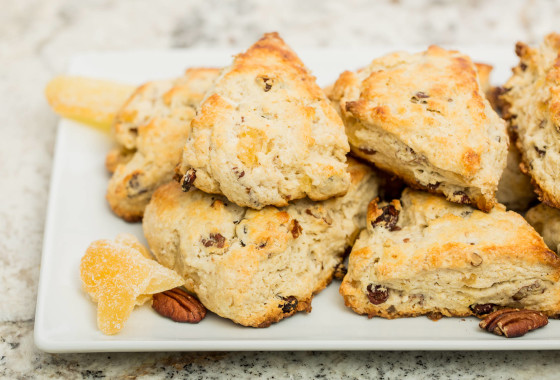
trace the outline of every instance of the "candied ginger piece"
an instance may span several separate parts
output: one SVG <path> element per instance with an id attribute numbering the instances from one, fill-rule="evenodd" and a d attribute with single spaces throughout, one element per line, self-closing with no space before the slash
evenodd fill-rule
<path id="1" fill-rule="evenodd" d="M 134 235 L 125 233 L 121 233 L 115 238 L 115 242 L 121 244 L 128 246 L 137 250 L 145 257 L 149 259 L 153 260 L 154 258 L 147 248 L 142 244 L 138 240 Z"/>
<path id="2" fill-rule="evenodd" d="M 131 235 L 119 235 L 115 242 L 108 240 L 97 240 L 90 245 L 81 261 L 80 271 L 83 287 L 93 300 L 98 302 L 97 317 L 98 326 L 103 333 L 110 335 L 120 331 L 135 305 L 144 303 L 150 299 L 150 295 L 174 288 L 184 284 L 183 278 L 173 271 L 164 267 L 152 259 L 145 256 L 150 253 Z"/>

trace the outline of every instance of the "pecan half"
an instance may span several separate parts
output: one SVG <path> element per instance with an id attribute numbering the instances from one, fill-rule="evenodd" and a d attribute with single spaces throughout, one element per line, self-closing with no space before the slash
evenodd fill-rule
<path id="1" fill-rule="evenodd" d="M 181 185 L 183 192 L 188 192 L 196 179 L 196 170 L 191 168 L 192 169 L 187 170 L 187 171 L 183 177 L 181 183 Z"/>
<path id="2" fill-rule="evenodd" d="M 388 293 L 388 289 L 383 287 L 380 285 L 376 285 L 372 289 L 372 284 L 368 284 L 367 288 L 368 293 L 367 296 L 369 300 L 372 304 L 377 305 L 384 303 L 388 298 L 389 294 Z"/>
<path id="3" fill-rule="evenodd" d="M 533 284 L 525 286 L 519 289 L 519 291 L 515 293 L 511 298 L 515 301 L 519 301 L 528 296 L 534 294 L 540 294 L 544 293 L 545 289 L 541 282 L 538 280 L 533 283 Z"/>
<path id="4" fill-rule="evenodd" d="M 207 310 L 198 299 L 179 288 L 175 288 L 161 293 L 157 293 L 153 295 L 153 302 L 152 307 L 158 314 L 171 319 L 176 322 L 199 323 L 206 315 Z"/>
<path id="5" fill-rule="evenodd" d="M 484 329 L 497 335 L 504 336 L 508 338 L 524 336 L 528 332 L 544 326 L 548 324 L 548 317 L 537 311 L 529 310 L 509 309 L 502 309 L 492 313 L 479 323 L 480 328 Z"/>

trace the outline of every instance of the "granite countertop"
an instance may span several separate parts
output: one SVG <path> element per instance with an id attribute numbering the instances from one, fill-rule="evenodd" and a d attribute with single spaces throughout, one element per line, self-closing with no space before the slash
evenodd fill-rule
<path id="1" fill-rule="evenodd" d="M 127 49 L 159 49 L 173 47 L 247 47 L 266 31 L 277 30 L 296 47 L 335 47 L 383 45 L 426 45 L 432 43 L 452 45 L 499 44 L 513 45 L 517 39 L 536 44 L 543 35 L 557 28 L 560 17 L 560 3 L 546 0 L 509 1 L 456 0 L 382 1 L 352 0 L 348 1 L 296 0 L 261 2 L 257 0 L 234 1 L 194 0 L 189 2 L 138 0 L 109 1 L 105 0 L 7 0 L 1 2 L 0 26 L 0 199 L 0 288 L 5 289 L 0 306 L 0 378 L 120 378 L 238 377 L 299 378 L 317 377 L 350 378 L 365 376 L 383 378 L 421 377 L 438 378 L 556 378 L 560 368 L 560 352 L 284 352 L 46 354 L 38 350 L 33 344 L 33 326 L 45 215 L 57 118 L 49 109 L 43 97 L 43 89 L 49 78 L 65 71 L 71 57 L 79 52 Z"/>

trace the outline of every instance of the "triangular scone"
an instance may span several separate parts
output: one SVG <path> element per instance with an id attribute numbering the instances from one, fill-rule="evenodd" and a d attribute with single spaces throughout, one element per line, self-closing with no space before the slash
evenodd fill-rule
<path id="1" fill-rule="evenodd" d="M 173 182 L 158 188 L 146 210 L 143 222 L 145 236 L 158 261 L 184 276 L 187 289 L 195 293 L 208 309 L 239 324 L 256 327 L 265 327 L 299 311 L 311 311 L 311 299 L 330 282 L 336 266 L 341 263 L 346 248 L 352 244 L 360 228 L 365 223 L 367 203 L 378 194 L 378 177 L 373 169 L 350 158 L 348 168 L 352 180 L 347 195 L 319 202 L 301 199 L 281 208 L 271 206 L 258 210 L 237 206 L 221 196 L 207 194 L 197 190 L 182 192 L 179 184 Z"/>
<path id="2" fill-rule="evenodd" d="M 119 146 L 107 155 L 106 166 L 113 174 L 108 186 L 106 197 L 113 211 L 122 218 L 128 221 L 136 221 L 140 220 L 153 192 L 161 185 L 172 180 L 175 167 L 181 158 L 182 149 L 189 133 L 191 120 L 196 114 L 195 110 L 219 73 L 220 69 L 208 68 L 192 68 L 187 70 L 184 76 L 174 80 L 160 80 L 147 83 L 138 88 L 116 116 L 114 126 L 115 138 Z"/>
<path id="3" fill-rule="evenodd" d="M 509 120 L 511 129 L 517 136 L 517 145 L 522 154 L 523 163 L 522 168 L 530 176 L 541 201 L 553 207 L 560 208 L 560 34 L 554 34 L 547 35 L 539 48 L 532 48 L 522 43 L 517 43 L 516 52 L 520 59 L 519 65 L 513 69 L 513 75 L 504 86 L 505 93 L 500 98 L 506 102 L 504 117 Z"/>
<path id="4" fill-rule="evenodd" d="M 395 53 L 376 59 L 367 67 L 356 72 L 343 72 L 335 84 L 331 96 L 339 105 L 353 153 L 383 169 L 400 176 L 412 186 L 433 192 L 442 193 L 451 201 L 466 204 L 472 204 L 485 211 L 490 210 L 496 202 L 495 194 L 500 177 L 506 163 L 508 141 L 505 124 L 491 107 L 480 87 L 475 67 L 470 58 L 455 51 L 448 51 L 432 45 L 427 51 L 415 54 Z"/>
<path id="5" fill-rule="evenodd" d="M 349 185 L 349 177 L 346 171 L 346 154 L 349 148 L 342 121 L 311 74 L 295 54 L 276 33 L 268 33 L 246 52 L 235 57 L 233 64 L 224 70 L 202 104 L 200 112 L 192 122 L 192 132 L 187 141 L 179 171 L 183 176 L 182 184 L 185 191 L 192 185 L 208 193 L 222 194 L 237 205 L 260 209 L 267 205 L 284 206 L 290 201 L 307 196 L 315 201 L 345 194 Z"/>
<path id="6" fill-rule="evenodd" d="M 451 203 L 439 196 L 408 189 L 403 192 L 402 198 L 384 206 L 372 202 L 368 209 L 367 229 L 361 233 L 350 254 L 348 270 L 340 289 L 346 304 L 357 313 L 388 318 L 415 316 L 426 314 L 453 316 L 481 315 L 500 307 L 526 308 L 541 311 L 550 316 L 560 314 L 560 260 L 555 253 L 549 250 L 540 236 L 518 213 L 507 211 L 499 203 L 488 214 L 466 206 Z"/>

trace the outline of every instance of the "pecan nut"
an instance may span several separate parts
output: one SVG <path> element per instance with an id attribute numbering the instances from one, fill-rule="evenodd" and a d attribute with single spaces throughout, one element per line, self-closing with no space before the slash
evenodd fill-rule
<path id="1" fill-rule="evenodd" d="M 548 317 L 540 312 L 531 310 L 524 310 L 507 308 L 496 311 L 488 315 L 485 319 L 480 322 L 479 326 L 483 329 L 498 335 L 502 335 L 508 338 L 524 336 L 528 332 L 544 326 L 548 324 Z"/>
<path id="2" fill-rule="evenodd" d="M 206 315 L 207 310 L 198 299 L 179 288 L 175 288 L 161 293 L 157 293 L 153 295 L 153 302 L 152 307 L 158 314 L 171 319 L 176 322 L 199 323 Z"/>

